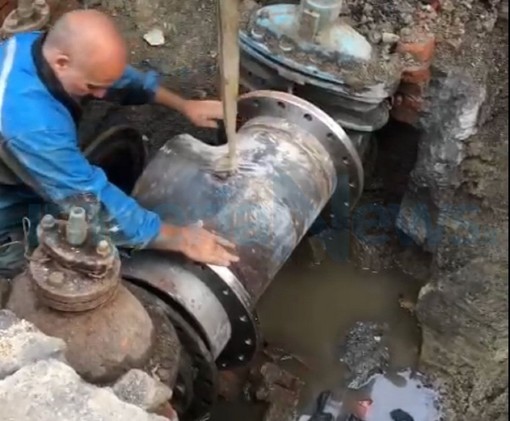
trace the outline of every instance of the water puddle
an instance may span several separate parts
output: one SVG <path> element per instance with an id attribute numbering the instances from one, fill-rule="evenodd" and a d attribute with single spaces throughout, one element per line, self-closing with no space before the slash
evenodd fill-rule
<path id="1" fill-rule="evenodd" d="M 363 389 L 363 395 L 369 395 L 372 401 L 364 421 L 436 421 L 433 405 L 429 405 L 430 395 L 418 392 L 426 389 L 405 370 L 416 366 L 418 358 L 420 333 L 412 311 L 420 286 L 416 281 L 398 272 L 376 273 L 359 270 L 349 263 L 339 263 L 327 259 L 319 265 L 313 265 L 309 249 L 305 242 L 297 250 L 281 271 L 258 305 L 259 316 L 264 337 L 270 346 L 286 350 L 290 355 L 286 358 L 281 358 L 279 364 L 303 380 L 305 384 L 300 397 L 299 414 L 312 414 L 318 396 L 325 391 L 332 391 L 331 402 L 346 400 L 348 396 L 347 381 L 349 371 L 342 359 L 341 344 L 357 322 L 386 324 L 387 328 L 384 335 L 388 358 L 387 372 L 402 373 L 389 378 L 371 373 L 371 382 Z M 260 412 L 241 404 L 220 404 L 211 420 L 231 420 L 258 421 L 262 420 Z M 412 418 L 392 419 L 390 413 L 397 409 L 407 412 Z M 380 341 L 377 336 L 371 340 Z"/>

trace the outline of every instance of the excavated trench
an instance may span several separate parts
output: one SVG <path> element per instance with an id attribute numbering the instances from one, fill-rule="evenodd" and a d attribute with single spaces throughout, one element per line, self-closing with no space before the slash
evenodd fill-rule
<path id="1" fill-rule="evenodd" d="M 377 160 L 362 199 L 353 214 L 349 239 L 350 261 L 340 261 L 336 254 L 324 253 L 304 241 L 280 273 L 258 307 L 269 347 L 283 348 L 275 359 L 306 381 L 299 407 L 309 413 L 319 391 L 332 390 L 335 398 L 342 394 L 348 381 L 346 365 L 340 361 L 343 343 L 357 321 L 389 325 L 385 335 L 354 334 L 354 338 L 388 339 L 390 371 L 418 367 L 445 383 L 448 421 L 478 419 L 503 420 L 508 416 L 507 397 L 508 314 L 507 217 L 508 195 L 507 137 L 508 81 L 506 48 L 493 47 L 508 44 L 507 21 L 496 23 L 500 2 L 468 0 L 458 3 L 442 2 L 442 15 L 436 20 L 439 45 L 432 78 L 418 126 L 421 130 L 393 121 L 379 132 Z M 215 97 L 216 88 L 216 38 L 211 36 L 214 31 L 214 2 L 199 0 L 184 3 L 146 0 L 136 7 L 131 0 L 107 0 L 102 5 L 116 15 L 130 42 L 133 65 L 160 70 L 169 86 L 192 98 Z M 153 106 L 120 113 L 99 107 L 90 121 L 126 119 L 149 136 L 152 151 L 176 134 L 186 132 L 215 143 L 217 134 L 191 127 L 183 117 Z M 235 394 L 232 402 L 218 405 L 214 419 L 261 419 L 264 407 L 258 413 Z M 153 24 L 166 27 L 166 46 L 155 48 L 146 46 L 141 35 Z M 413 401 L 403 389 L 389 389 L 394 396 Z M 148 17 L 138 12 L 142 6 L 154 12 Z M 309 369 L 286 354 L 296 354 Z M 419 289 L 432 280 L 422 291 L 415 310 Z M 403 384 L 391 376 L 390 385 Z M 353 2 L 355 11 L 364 2 Z M 380 368 L 382 357 L 373 363 Z M 392 402 L 386 394 L 382 402 Z M 416 415 L 415 421 L 428 418 Z M 235 376 L 229 378 L 235 387 Z"/>

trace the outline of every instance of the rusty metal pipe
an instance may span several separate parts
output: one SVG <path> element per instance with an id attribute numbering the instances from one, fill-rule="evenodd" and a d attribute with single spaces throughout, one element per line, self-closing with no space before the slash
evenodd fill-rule
<path id="1" fill-rule="evenodd" d="M 135 253 L 123 262 L 123 277 L 144 281 L 166 294 L 188 313 L 212 350 L 220 367 L 230 367 L 248 362 L 257 348 L 258 335 L 254 312 L 255 305 L 337 188 L 344 188 L 346 196 L 344 203 L 346 211 L 356 203 L 363 188 L 363 169 L 356 149 L 341 127 L 322 111 L 308 102 L 289 94 L 270 91 L 258 91 L 242 96 L 239 103 L 239 110 L 244 122 L 238 131 L 238 172 L 227 178 L 219 178 L 206 169 L 215 167 L 211 163 L 225 155 L 224 146 L 216 147 L 207 145 L 188 135 L 181 135 L 169 141 L 149 164 L 135 186 L 133 195 L 142 205 L 156 212 L 167 222 L 178 225 L 186 225 L 202 221 L 205 227 L 233 241 L 237 246 L 241 261 L 230 268 L 198 265 L 177 257 L 146 250 Z"/>

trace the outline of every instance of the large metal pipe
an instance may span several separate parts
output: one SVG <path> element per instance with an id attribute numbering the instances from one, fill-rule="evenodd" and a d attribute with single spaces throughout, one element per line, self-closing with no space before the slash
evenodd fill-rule
<path id="1" fill-rule="evenodd" d="M 226 155 L 226 146 L 209 146 L 188 135 L 181 135 L 171 140 L 155 155 L 136 184 L 133 195 L 144 206 L 155 211 L 167 222 L 185 226 L 202 220 L 205 227 L 231 240 L 237 245 L 240 261 L 229 268 L 198 265 L 178 257 L 146 250 L 135 252 L 123 262 L 123 276 L 146 282 L 172 299 L 193 321 L 209 345 L 220 367 L 231 367 L 249 360 L 256 350 L 258 339 L 254 309 L 259 299 L 331 197 L 336 189 L 344 187 L 344 206 L 346 211 L 357 202 L 363 187 L 363 169 L 356 149 L 341 127 L 317 107 L 295 96 L 281 92 L 259 91 L 242 96 L 239 102 L 239 113 L 245 122 L 238 131 L 238 172 L 227 178 L 219 178 L 212 170 L 215 161 Z"/>

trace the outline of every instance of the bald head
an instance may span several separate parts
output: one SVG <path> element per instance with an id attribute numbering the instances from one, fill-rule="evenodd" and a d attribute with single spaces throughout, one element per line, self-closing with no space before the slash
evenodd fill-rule
<path id="1" fill-rule="evenodd" d="M 112 19 L 103 13 L 93 10 L 79 10 L 64 14 L 55 24 L 48 34 L 44 44 L 43 53 L 52 68 L 68 93 L 79 96 L 91 94 L 98 97 L 97 93 L 104 93 L 105 89 L 121 76 L 127 63 L 127 50 L 125 42 Z M 96 87 L 98 92 L 93 92 Z"/>

